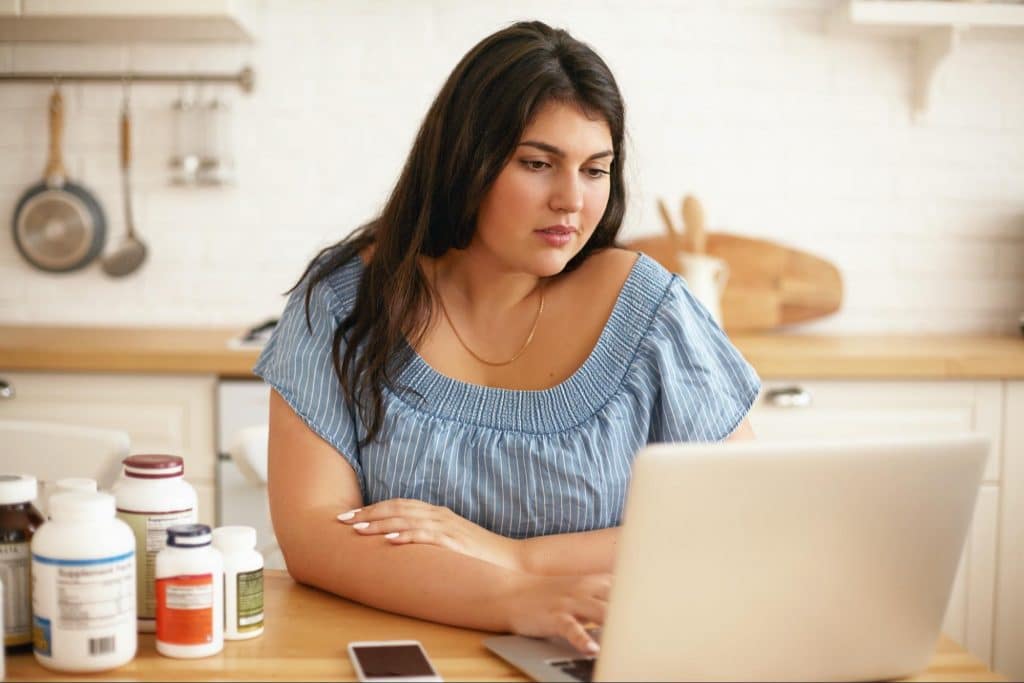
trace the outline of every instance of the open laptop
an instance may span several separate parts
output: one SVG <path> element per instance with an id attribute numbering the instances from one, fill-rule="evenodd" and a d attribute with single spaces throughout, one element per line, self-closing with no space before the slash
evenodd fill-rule
<path id="1" fill-rule="evenodd" d="M 641 450 L 634 464 L 600 654 L 589 661 L 565 642 L 504 635 L 485 639 L 485 646 L 536 680 L 634 680 L 881 680 L 914 674 L 926 668 L 933 656 L 972 514 L 989 446 L 985 436 L 969 434 L 957 436 L 866 440 L 652 445 Z"/>

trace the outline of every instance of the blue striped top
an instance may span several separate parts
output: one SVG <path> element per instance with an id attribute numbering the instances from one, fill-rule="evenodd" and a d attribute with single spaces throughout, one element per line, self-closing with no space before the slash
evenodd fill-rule
<path id="1" fill-rule="evenodd" d="M 634 455 L 647 442 L 710 441 L 725 439 L 740 423 L 754 403 L 760 384 L 756 374 L 682 282 L 646 255 L 640 255 L 623 285 L 612 312 L 591 354 L 575 373 L 557 386 L 539 391 L 511 390 L 465 383 L 440 374 L 415 352 L 396 375 L 398 390 L 384 392 L 385 415 L 383 437 L 363 448 L 358 443 L 366 433 L 354 407 L 346 401 L 332 366 L 331 343 L 335 327 L 352 309 L 364 266 L 358 256 L 316 286 L 310 301 L 311 334 L 306 325 L 303 286 L 295 289 L 253 371 L 271 385 L 313 431 L 334 447 L 356 473 L 365 505 L 391 498 L 412 498 L 443 506 L 490 530 L 514 538 L 592 530 L 620 525 Z"/>

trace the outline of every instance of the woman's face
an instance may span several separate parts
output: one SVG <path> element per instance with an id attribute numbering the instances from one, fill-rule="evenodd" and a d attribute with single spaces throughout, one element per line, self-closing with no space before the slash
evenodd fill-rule
<path id="1" fill-rule="evenodd" d="M 469 249 L 485 249 L 504 267 L 544 277 L 558 274 L 587 242 L 604 213 L 610 194 L 610 172 L 613 156 L 610 128 L 604 120 L 588 118 L 577 106 L 552 102 L 541 108 L 524 132 L 512 156 L 481 203 L 476 231 Z"/>

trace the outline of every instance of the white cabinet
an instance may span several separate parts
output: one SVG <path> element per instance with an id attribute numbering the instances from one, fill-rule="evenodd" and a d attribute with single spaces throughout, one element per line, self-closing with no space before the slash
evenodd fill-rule
<path id="1" fill-rule="evenodd" d="M 992 445 L 969 536 L 954 585 L 943 628 L 946 633 L 991 666 L 993 661 L 993 618 L 995 605 L 1002 441 L 1003 385 L 1001 381 L 875 381 L 773 380 L 766 382 L 750 417 L 755 432 L 761 439 L 806 439 L 831 437 L 925 435 L 974 431 L 985 433 L 991 438 Z"/>
<path id="2" fill-rule="evenodd" d="M 216 462 L 214 429 L 216 382 L 215 376 L 129 375 L 101 373 L 39 373 L 5 372 L 0 369 L 0 378 L 11 385 L 13 396 L 0 399 L 0 419 L 15 418 L 57 422 L 125 430 L 131 436 L 131 453 L 168 453 L 182 456 L 185 461 L 185 478 L 196 488 L 199 498 L 199 521 L 212 525 L 215 520 L 215 480 Z"/>
<path id="3" fill-rule="evenodd" d="M 1011 381 L 1006 383 L 1005 407 L 1003 480 L 1001 485 L 999 544 L 1000 557 L 997 580 L 997 601 L 995 611 L 994 669 L 1011 680 L 1024 681 L 1024 381 Z"/>
<path id="4" fill-rule="evenodd" d="M 237 0 L 147 0 L 143 2 L 128 0 L 0 0 L 0 42 L 85 42 L 206 41 L 232 43 L 252 43 L 252 33 L 247 27 L 246 11 L 250 3 Z"/>

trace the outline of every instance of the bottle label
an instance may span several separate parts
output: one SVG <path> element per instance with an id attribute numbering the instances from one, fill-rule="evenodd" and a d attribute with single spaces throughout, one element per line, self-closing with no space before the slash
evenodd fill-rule
<path id="1" fill-rule="evenodd" d="M 166 528 L 178 524 L 188 524 L 197 522 L 195 511 L 191 509 L 162 513 L 129 511 L 118 508 L 117 517 L 129 525 L 135 537 L 138 556 L 138 566 L 136 590 L 137 600 L 137 618 L 144 620 L 153 620 L 156 616 L 156 604 L 154 590 L 156 554 L 166 546 Z"/>
<path id="2" fill-rule="evenodd" d="M 236 608 L 237 616 L 236 627 L 239 634 L 258 630 L 264 626 L 263 593 L 263 568 L 248 572 L 239 572 L 236 576 Z"/>
<path id="3" fill-rule="evenodd" d="M 158 640 L 168 644 L 183 645 L 201 645 L 213 642 L 214 636 L 214 590 L 212 573 L 199 575 L 183 575 L 156 579 L 155 585 L 156 599 L 156 636 Z"/>
<path id="4" fill-rule="evenodd" d="M 32 639 L 32 609 L 30 593 L 31 581 L 31 565 L 30 544 L 26 541 L 25 542 L 0 543 L 0 581 L 3 585 L 5 594 L 3 618 L 4 646 L 16 646 L 30 643 Z"/>
<path id="5" fill-rule="evenodd" d="M 118 659 L 136 651 L 135 601 L 135 550 L 120 555 L 104 558 L 81 560 L 62 559 L 32 554 L 33 588 L 33 648 L 39 655 L 49 657 L 59 654 L 64 658 L 101 658 L 105 656 Z"/>

